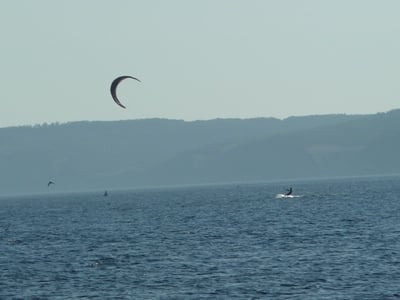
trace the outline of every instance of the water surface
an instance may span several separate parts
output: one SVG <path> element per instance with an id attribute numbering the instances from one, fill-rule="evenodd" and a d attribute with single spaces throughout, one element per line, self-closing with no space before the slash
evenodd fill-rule
<path id="1" fill-rule="evenodd" d="M 80 298 L 103 299 L 393 299 L 400 298 L 400 177 L 378 178 L 291 182 L 295 194 L 303 196 L 291 199 L 276 199 L 275 194 L 284 192 L 287 186 L 278 183 L 146 190 L 109 191 L 109 197 L 103 197 L 103 190 L 96 193 L 81 193 L 4 197 L 0 198 L 0 299 L 75 299 Z"/>

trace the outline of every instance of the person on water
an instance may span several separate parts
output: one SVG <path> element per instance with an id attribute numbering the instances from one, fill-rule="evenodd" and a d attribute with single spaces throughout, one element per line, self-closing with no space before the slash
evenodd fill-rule
<path id="1" fill-rule="evenodd" d="M 291 186 L 288 190 L 287 188 L 287 193 L 284 194 L 287 196 L 292 194 L 292 188 Z"/>

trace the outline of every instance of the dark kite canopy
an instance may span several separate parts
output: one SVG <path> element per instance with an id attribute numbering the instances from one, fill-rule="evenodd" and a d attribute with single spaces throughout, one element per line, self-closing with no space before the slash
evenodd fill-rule
<path id="1" fill-rule="evenodd" d="M 111 84 L 110 90 L 113 100 L 120 106 L 124 108 L 126 108 L 119 100 L 116 93 L 117 88 L 120 82 L 128 78 L 130 78 L 136 80 L 140 82 L 140 80 L 134 77 L 130 76 L 120 76 L 113 80 L 113 81 Z"/>

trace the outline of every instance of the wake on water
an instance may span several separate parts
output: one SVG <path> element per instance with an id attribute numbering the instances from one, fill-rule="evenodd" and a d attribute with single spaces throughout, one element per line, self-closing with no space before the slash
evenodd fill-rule
<path id="1" fill-rule="evenodd" d="M 282 194 L 278 194 L 274 197 L 277 198 L 300 198 L 303 196 L 301 195 L 295 195 L 291 194 L 291 195 Z"/>

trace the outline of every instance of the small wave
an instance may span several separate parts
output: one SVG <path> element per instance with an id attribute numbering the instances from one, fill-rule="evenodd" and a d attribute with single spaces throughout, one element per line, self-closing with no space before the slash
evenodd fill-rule
<path id="1" fill-rule="evenodd" d="M 116 259 L 111 257 L 101 257 L 97 259 L 94 262 L 90 263 L 90 266 L 93 267 L 112 266 L 116 265 Z"/>

